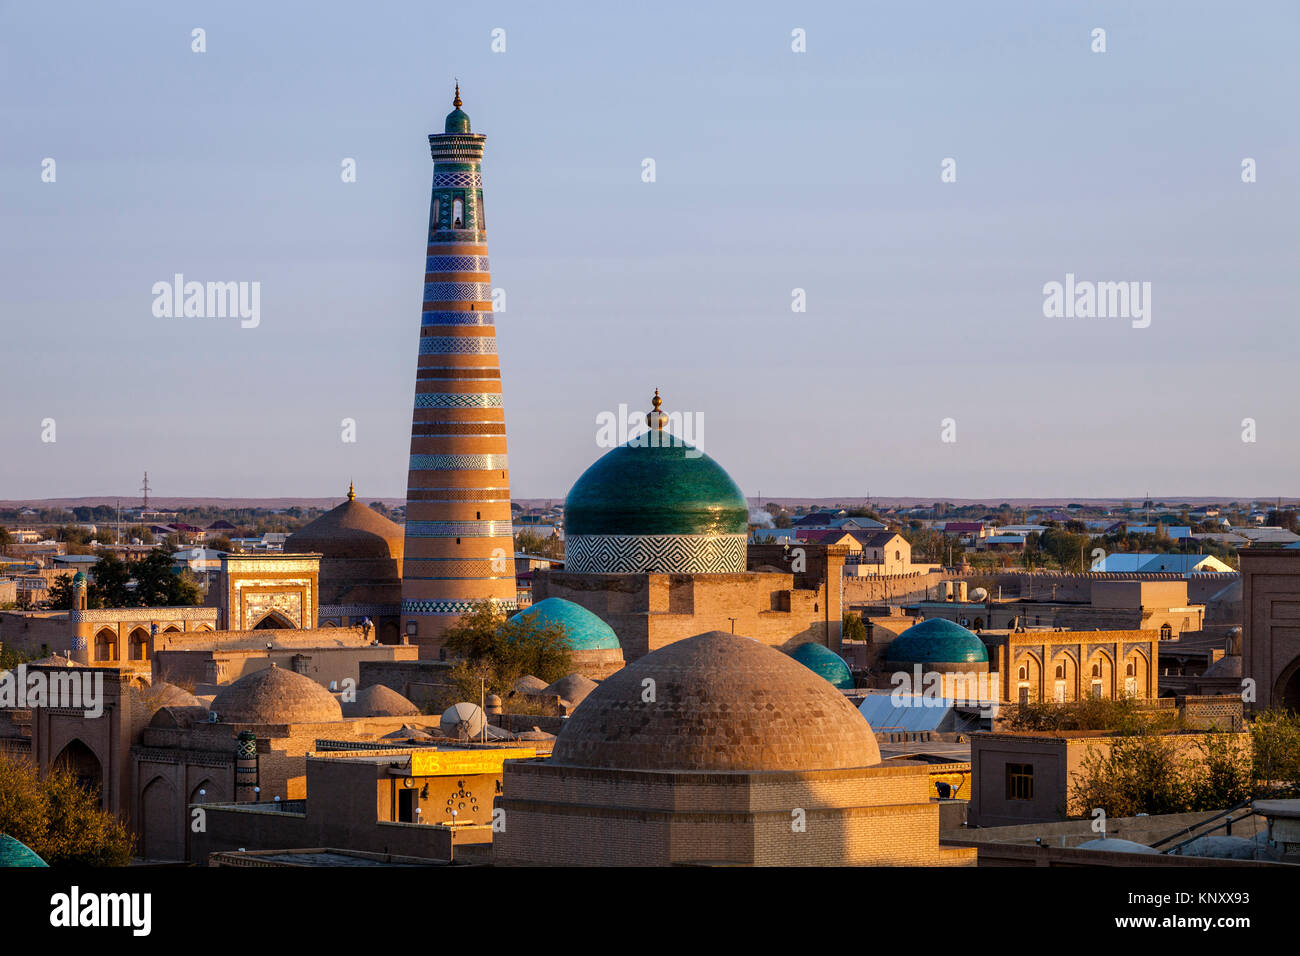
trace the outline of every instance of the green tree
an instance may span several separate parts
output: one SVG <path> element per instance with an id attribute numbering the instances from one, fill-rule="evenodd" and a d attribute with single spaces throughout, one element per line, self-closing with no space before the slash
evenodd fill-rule
<path id="1" fill-rule="evenodd" d="M 847 611 L 843 613 L 842 624 L 842 640 L 866 641 L 866 627 L 860 615 Z"/>
<path id="2" fill-rule="evenodd" d="M 132 836 L 116 815 L 100 808 L 98 794 L 82 788 L 68 769 L 56 768 L 43 779 L 32 761 L 0 754 L 0 830 L 25 844 L 52 866 L 126 866 L 131 860 Z"/>
<path id="3" fill-rule="evenodd" d="M 471 681 L 473 685 L 463 690 L 477 692 L 479 677 L 483 679 L 487 692 L 505 696 L 518 678 L 530 674 L 550 683 L 572 672 L 572 653 L 565 628 L 558 624 L 541 624 L 508 617 L 489 602 L 483 602 L 444 633 L 444 641 L 449 652 L 461 658 L 464 665 L 454 677 L 460 682 Z"/>
<path id="4" fill-rule="evenodd" d="M 136 605 L 148 607 L 163 606 L 191 606 L 199 604 L 202 598 L 198 585 L 188 575 L 175 569 L 172 555 L 162 548 L 157 548 L 128 566 L 136 585 L 134 595 Z"/>
<path id="5" fill-rule="evenodd" d="M 1187 772 L 1190 811 L 1203 811 L 1224 809 L 1250 798 L 1252 791 L 1252 757 L 1249 746 L 1239 738 L 1225 734 L 1207 734 L 1196 740 L 1197 758 L 1189 761 Z"/>
<path id="6" fill-rule="evenodd" d="M 1157 733 L 1142 733 L 1133 736 L 1110 738 L 1110 747 L 1099 746 L 1088 749 L 1070 783 L 1070 798 L 1087 812 L 1100 807 L 1111 817 L 1131 817 L 1140 813 L 1161 814 L 1185 812 L 1190 809 L 1187 767 L 1179 758 L 1171 738 Z"/>
<path id="7" fill-rule="evenodd" d="M 1288 795 L 1300 792 L 1300 716 L 1293 712 L 1273 709 L 1257 714 L 1251 724 L 1253 759 L 1252 776 L 1257 788 L 1263 792 L 1272 792 Z"/>

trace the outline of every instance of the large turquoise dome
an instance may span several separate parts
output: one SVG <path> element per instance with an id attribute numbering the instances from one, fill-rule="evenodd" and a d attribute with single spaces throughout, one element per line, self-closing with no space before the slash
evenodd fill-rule
<path id="1" fill-rule="evenodd" d="M 514 620 L 541 625 L 558 624 L 564 627 L 570 647 L 576 651 L 589 650 L 620 649 L 621 645 L 613 629 L 595 614 L 573 602 L 552 596 L 533 605 L 516 616 Z"/>
<path id="2" fill-rule="evenodd" d="M 11 867 L 44 867 L 48 866 L 35 852 L 19 841 L 5 834 L 0 834 L 0 868 Z"/>
<path id="3" fill-rule="evenodd" d="M 820 644 L 809 642 L 801 645 L 791 654 L 793 658 L 838 688 L 849 690 L 853 689 L 855 685 L 851 672 L 845 661 L 831 650 Z"/>
<path id="4" fill-rule="evenodd" d="M 637 446 L 635 440 L 612 450 L 587 469 L 573 486 L 565 503 L 565 535 L 600 534 L 746 534 L 749 508 L 739 487 L 713 459 L 684 443 Z"/>
<path id="5" fill-rule="evenodd" d="M 660 412 L 657 392 L 654 411 L 647 417 L 653 428 L 605 454 L 584 472 L 570 490 L 565 506 L 566 570 L 582 573 L 739 573 L 745 571 L 745 543 L 748 527 L 748 505 L 740 488 L 716 461 L 663 428 L 667 417 Z"/>
<path id="6" fill-rule="evenodd" d="M 939 663 L 988 663 L 988 654 L 984 643 L 971 631 L 949 620 L 931 617 L 905 630 L 885 648 L 884 657 L 890 664 Z"/>

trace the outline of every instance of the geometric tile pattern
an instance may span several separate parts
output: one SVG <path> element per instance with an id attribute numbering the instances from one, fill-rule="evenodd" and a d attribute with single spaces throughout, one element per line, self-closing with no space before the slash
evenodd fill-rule
<path id="1" fill-rule="evenodd" d="M 434 255 L 426 257 L 426 273 L 461 271 L 466 272 L 490 272 L 489 256 L 457 255 Z"/>
<path id="2" fill-rule="evenodd" d="M 494 326 L 494 316 L 492 311 L 425 311 L 422 316 L 422 326 L 464 325 L 483 326 Z"/>
<path id="3" fill-rule="evenodd" d="M 497 354 L 497 344 L 495 336 L 456 337 L 452 336 L 430 336 L 419 339 L 419 355 L 435 354 Z"/>
<path id="4" fill-rule="evenodd" d="M 728 534 L 724 535 L 569 535 L 565 542 L 565 570 L 576 573 L 611 573 L 632 574 L 650 571 L 654 573 L 744 573 L 746 569 L 746 534 Z"/>
<path id="5" fill-rule="evenodd" d="M 454 302 L 491 302 L 492 293 L 490 284 L 479 282 L 464 281 L 466 282 L 434 282 L 425 284 L 425 301 Z"/>
<path id="6" fill-rule="evenodd" d="M 433 392 L 417 393 L 415 399 L 415 409 L 447 408 L 451 409 L 462 408 L 503 408 L 502 394 L 498 393 L 439 393 Z"/>
<path id="7" fill-rule="evenodd" d="M 473 188 L 482 187 L 481 174 L 477 171 L 455 171 L 453 172 L 435 172 L 433 183 L 433 187 L 452 187 Z"/>
<path id="8" fill-rule="evenodd" d="M 469 600 L 449 600 L 405 599 L 402 603 L 402 617 L 410 616 L 445 615 L 464 615 L 474 610 L 481 601 Z M 513 599 L 489 599 L 492 604 L 501 609 L 511 611 L 517 609 L 517 602 Z"/>
<path id="9" fill-rule="evenodd" d="M 492 537 L 511 533 L 511 521 L 456 521 L 444 522 L 416 521 L 406 523 L 406 535 L 410 537 Z"/>
<path id="10" fill-rule="evenodd" d="M 444 471 L 448 470 L 469 471 L 499 471 L 507 468 L 505 455 L 477 454 L 428 454 L 424 455 L 411 455 L 409 468 L 412 472 L 423 471 Z"/>

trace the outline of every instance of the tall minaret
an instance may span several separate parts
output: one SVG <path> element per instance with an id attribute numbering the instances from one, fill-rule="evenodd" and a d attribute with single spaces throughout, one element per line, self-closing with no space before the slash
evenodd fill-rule
<path id="1" fill-rule="evenodd" d="M 516 600 L 505 420 L 494 324 L 480 167 L 486 136 L 472 133 L 457 87 L 453 110 L 446 118 L 444 133 L 429 135 L 434 167 L 408 483 L 402 594 L 402 631 L 425 657 L 438 657 L 442 632 L 479 601 L 488 600 L 512 608 Z"/>

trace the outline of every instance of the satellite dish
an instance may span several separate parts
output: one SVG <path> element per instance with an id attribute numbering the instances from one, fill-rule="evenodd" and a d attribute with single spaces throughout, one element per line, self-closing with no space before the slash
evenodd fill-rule
<path id="1" fill-rule="evenodd" d="M 208 722 L 213 724 L 217 723 L 219 719 L 219 714 L 215 711 L 208 711 Z"/>
<path id="2" fill-rule="evenodd" d="M 483 712 L 478 705 L 467 702 L 460 702 L 447 709 L 441 716 L 440 728 L 444 736 L 460 740 L 471 740 L 483 733 L 486 723 Z"/>
<path id="3" fill-rule="evenodd" d="M 985 602 L 988 598 L 988 591 L 984 588 L 980 587 L 971 591 L 969 595 L 970 600 L 974 602 Z"/>

